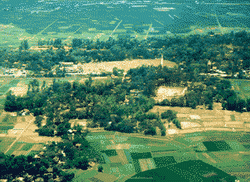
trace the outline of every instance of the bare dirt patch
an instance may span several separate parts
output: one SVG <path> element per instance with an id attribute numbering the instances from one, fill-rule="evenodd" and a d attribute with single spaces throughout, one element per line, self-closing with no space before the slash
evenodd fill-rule
<path id="1" fill-rule="evenodd" d="M 110 145 L 106 146 L 106 149 L 129 149 L 131 145 L 132 144 L 126 143 L 128 144 L 120 144 Z"/>
<path id="2" fill-rule="evenodd" d="M 214 121 L 212 122 L 203 122 L 203 126 L 206 127 L 224 127 L 225 125 L 225 123 L 223 122 L 218 122 Z"/>
<path id="3" fill-rule="evenodd" d="M 28 85 L 24 84 L 26 83 L 20 82 L 19 82 L 16 87 L 11 87 L 10 90 L 12 90 L 13 94 L 17 96 L 23 96 L 27 93 L 28 89 Z"/>
<path id="4" fill-rule="evenodd" d="M 17 156 L 22 155 L 26 155 L 27 153 L 27 151 L 15 151 L 11 154 Z"/>
<path id="5" fill-rule="evenodd" d="M 201 127 L 201 125 L 197 123 L 191 122 L 181 122 L 181 128 L 183 129 L 190 128 Z"/>
<path id="6" fill-rule="evenodd" d="M 122 165 L 127 164 L 128 164 L 127 158 L 123 150 L 119 149 L 116 150 L 116 151 L 122 163 Z"/>
<path id="7" fill-rule="evenodd" d="M 50 137 L 42 136 L 38 136 L 38 133 L 37 136 L 23 136 L 20 138 L 20 142 L 21 141 L 29 143 L 45 143 L 54 141 L 56 142 L 60 142 L 62 141 L 60 137 Z"/>
<path id="8" fill-rule="evenodd" d="M 116 61 L 110 62 L 92 63 L 87 63 L 82 65 L 84 72 L 85 73 L 89 74 L 95 72 L 107 71 L 112 72 L 114 67 L 116 67 L 119 69 L 123 69 L 126 73 L 129 69 L 138 67 L 143 65 L 150 66 L 150 65 L 155 66 L 159 66 L 161 63 L 161 59 L 136 59 L 129 61 L 130 60 L 124 61 Z M 177 64 L 166 60 L 164 60 L 163 66 L 173 67 L 178 65 Z"/>
<path id="9" fill-rule="evenodd" d="M 168 128 L 168 123 L 164 124 L 168 134 L 188 133 L 202 131 L 207 131 L 211 130 L 220 131 L 233 131 L 231 132 L 240 131 L 245 131 L 249 130 L 250 126 L 250 112 L 239 113 L 234 111 L 222 110 L 221 103 L 214 103 L 215 108 L 212 110 L 205 110 L 201 108 L 193 109 L 186 107 L 181 107 L 159 106 L 155 106 L 148 112 L 155 112 L 160 114 L 168 110 L 172 110 L 177 112 L 177 119 L 181 122 L 183 126 L 181 130 L 173 128 Z M 232 121 L 231 116 L 235 116 L 235 121 Z"/>
<path id="10" fill-rule="evenodd" d="M 163 101 L 165 99 L 170 99 L 176 96 L 179 96 L 184 95 L 187 88 L 177 87 L 172 87 L 160 86 L 157 91 L 156 93 L 156 97 L 153 98 L 159 102 Z"/>
<path id="11" fill-rule="evenodd" d="M 111 156 L 113 157 L 109 157 L 109 159 L 111 162 L 112 163 L 118 163 L 122 162 L 119 156 Z"/>

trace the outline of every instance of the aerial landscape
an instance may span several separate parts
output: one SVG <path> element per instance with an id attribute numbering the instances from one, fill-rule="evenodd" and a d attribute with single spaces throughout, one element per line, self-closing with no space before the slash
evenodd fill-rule
<path id="1" fill-rule="evenodd" d="M 249 0 L 95 0 L 91 1 L 69 0 L 0 0 L 0 182 L 69 182 L 159 182 L 250 182 L 250 25 Z"/>

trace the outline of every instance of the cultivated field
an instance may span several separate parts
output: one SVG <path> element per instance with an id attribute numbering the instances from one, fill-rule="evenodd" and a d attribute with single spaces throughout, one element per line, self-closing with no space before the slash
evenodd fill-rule
<path id="1" fill-rule="evenodd" d="M 101 151 L 103 158 L 100 163 L 104 167 L 105 179 L 109 174 L 111 181 L 124 181 L 135 174 L 140 172 L 167 166 L 176 163 L 191 160 L 201 160 L 218 168 L 228 173 L 231 173 L 241 178 L 241 181 L 246 181 L 250 179 L 249 173 L 250 165 L 248 160 L 250 155 L 249 146 L 250 139 L 247 145 L 246 138 L 250 136 L 247 132 L 231 132 L 215 131 L 199 132 L 175 135 L 163 137 L 157 136 L 150 137 L 137 134 L 126 134 L 115 132 L 105 131 L 107 132 L 89 133 L 86 139 L 97 149 Z M 91 181 L 97 178 L 102 181 L 105 181 L 104 177 L 102 178 L 96 173 L 95 168 L 82 173 L 75 171 L 76 177 L 76 181 L 84 180 Z"/>
<path id="2" fill-rule="evenodd" d="M 250 98 L 250 80 L 238 79 L 230 79 L 231 85 L 232 83 L 232 89 L 233 87 L 234 91 L 238 93 L 240 97 L 241 96 L 244 99 Z"/>
<path id="3" fill-rule="evenodd" d="M 139 172 L 157 168 L 180 162 L 191 160 L 201 160 L 214 166 L 230 174 L 240 177 L 241 181 L 246 182 L 250 180 L 250 133 L 250 114 L 246 112 L 240 113 L 233 111 L 222 110 L 221 104 L 214 102 L 214 110 L 205 110 L 201 105 L 195 109 L 180 107 L 156 106 L 149 112 L 159 112 L 159 114 L 169 109 L 176 111 L 178 119 L 181 123 L 183 129 L 178 129 L 173 125 L 169 128 L 167 122 L 165 125 L 167 132 L 167 136 L 146 136 L 137 133 L 133 134 L 129 134 L 93 129 L 86 138 L 93 146 L 102 153 L 102 160 L 100 163 L 104 168 L 104 173 L 97 173 L 97 166 L 100 164 L 93 164 L 92 168 L 86 171 L 78 170 L 72 170 L 76 176 L 75 181 L 124 181 Z M 38 127 L 34 124 L 29 122 L 34 118 L 31 116 L 16 116 L 15 113 L 8 113 L 1 110 L 0 123 L 0 151 L 5 152 L 8 147 L 18 138 L 18 140 L 8 149 L 7 154 L 22 155 L 27 155 L 39 152 L 48 141 L 61 141 L 61 139 L 56 137 L 41 137 L 34 131 Z M 8 89 L 21 87 L 25 87 L 26 91 L 21 92 L 24 94 L 27 90 L 27 85 L 33 78 L 15 79 L 8 78 L 0 83 L 5 90 L 1 90 L 3 99 Z M 172 97 L 175 95 L 183 95 L 185 88 L 160 87 L 158 91 L 158 97 Z M 140 64 L 153 64 L 154 60 L 143 60 L 132 60 L 130 67 Z M 87 78 L 76 77 L 60 78 L 60 80 L 74 81 L 75 80 L 82 81 Z M 38 78 L 41 86 L 44 79 L 48 85 L 52 84 L 54 78 Z M 86 124 L 86 120 L 72 120 L 71 124 L 75 123 Z M 114 61 L 113 65 L 106 63 L 106 69 L 111 69 L 108 67 L 119 67 Z M 98 70 L 105 65 L 100 66 L 94 64 L 88 67 Z"/>

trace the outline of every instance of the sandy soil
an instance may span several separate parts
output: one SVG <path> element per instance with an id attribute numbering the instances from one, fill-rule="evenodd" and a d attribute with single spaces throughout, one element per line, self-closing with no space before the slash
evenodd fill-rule
<path id="1" fill-rule="evenodd" d="M 20 81 L 17 85 L 17 87 L 11 87 L 10 90 L 12 90 L 13 94 L 17 96 L 23 96 L 27 93 L 28 89 L 28 85 L 25 84 L 21 82 Z"/>
<path id="2" fill-rule="evenodd" d="M 129 149 L 131 145 L 132 144 L 113 144 L 115 145 L 109 145 L 105 147 L 108 149 Z"/>
<path id="3" fill-rule="evenodd" d="M 159 59 L 133 59 L 135 60 L 127 61 L 117 61 L 109 62 L 93 63 L 89 63 L 83 64 L 82 69 L 83 67 L 84 72 L 89 74 L 90 73 L 94 72 L 107 71 L 112 72 L 114 67 L 116 67 L 119 69 L 123 69 L 126 73 L 129 69 L 139 67 L 137 66 L 148 65 L 158 66 L 161 64 L 161 60 Z M 164 66 L 173 67 L 176 65 L 175 63 L 165 60 L 164 61 Z"/>
<path id="4" fill-rule="evenodd" d="M 190 128 L 194 128 L 202 126 L 201 125 L 197 123 L 191 122 L 181 122 L 181 128 L 183 129 Z"/>
<path id="5" fill-rule="evenodd" d="M 46 143 L 49 141 L 57 141 L 57 142 L 61 141 L 61 138 L 59 137 L 51 137 L 39 136 L 37 132 L 34 131 L 39 128 L 33 123 L 34 117 L 32 116 L 25 116 L 22 118 L 25 118 L 25 122 L 21 121 L 21 119 L 19 119 L 23 117 L 17 117 L 19 118 L 18 121 L 12 130 L 8 130 L 8 134 L 2 134 L 3 137 L 17 137 L 17 140 L 29 143 Z M 30 123 L 28 122 L 33 121 Z"/>
<path id="6" fill-rule="evenodd" d="M 179 96 L 184 95 L 187 88 L 177 87 L 172 87 L 160 86 L 157 91 L 156 93 L 156 97 L 154 97 L 155 100 L 159 102 L 163 101 L 165 99 L 170 99 L 175 96 Z"/>

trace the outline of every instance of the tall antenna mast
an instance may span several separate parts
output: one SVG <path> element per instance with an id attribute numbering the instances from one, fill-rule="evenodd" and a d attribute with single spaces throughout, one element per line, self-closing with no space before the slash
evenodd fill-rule
<path id="1" fill-rule="evenodd" d="M 163 69 L 163 53 L 161 56 L 161 66 Z"/>

